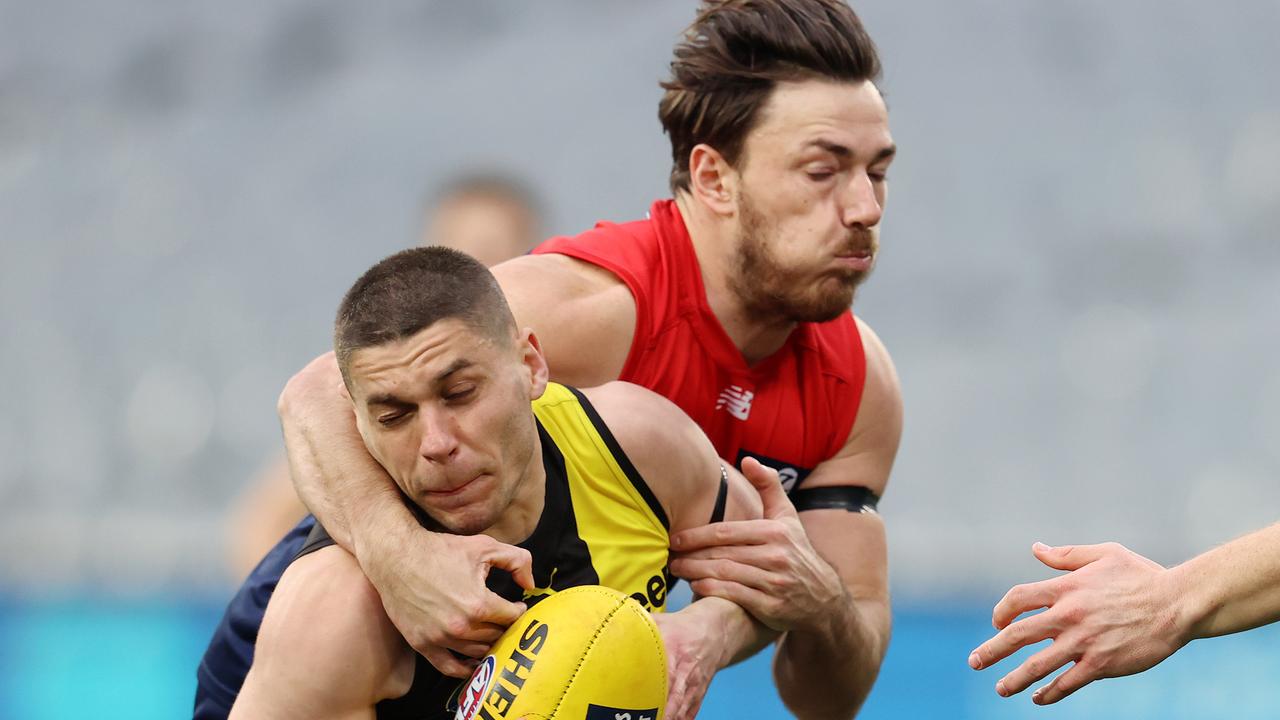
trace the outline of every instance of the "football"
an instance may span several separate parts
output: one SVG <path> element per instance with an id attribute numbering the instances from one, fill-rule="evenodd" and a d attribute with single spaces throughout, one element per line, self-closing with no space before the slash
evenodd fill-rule
<path id="1" fill-rule="evenodd" d="M 663 716 L 667 692 L 667 669 L 664 645 L 656 624 L 642 606 L 622 592 L 599 586 L 579 586 L 555 593 L 530 608 L 496 643 L 458 693 L 456 720 L 660 720 Z"/>

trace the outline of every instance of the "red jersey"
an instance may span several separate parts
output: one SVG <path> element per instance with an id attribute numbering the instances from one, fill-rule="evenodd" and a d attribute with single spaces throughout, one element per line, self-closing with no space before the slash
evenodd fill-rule
<path id="1" fill-rule="evenodd" d="M 737 464 L 748 454 L 777 469 L 788 492 L 801 482 L 817 464 L 834 456 L 847 440 L 858 411 L 867 368 L 861 338 L 851 311 L 828 323 L 800 323 L 779 350 L 751 368 L 709 307 L 700 269 L 690 237 L 674 200 L 654 202 L 648 219 L 623 224 L 603 223 L 578 236 L 552 238 L 535 249 L 534 254 L 559 253 L 608 269 L 627 285 L 636 302 L 636 331 L 619 379 L 641 385 L 667 397 L 686 412 L 708 434 L 720 456 Z"/>

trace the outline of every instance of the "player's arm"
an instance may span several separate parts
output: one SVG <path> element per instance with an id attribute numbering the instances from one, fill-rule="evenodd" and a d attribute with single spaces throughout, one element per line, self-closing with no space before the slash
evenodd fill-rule
<path id="1" fill-rule="evenodd" d="M 231 720 L 254 719 L 286 720 L 291 719 L 354 720 L 375 717 L 374 705 L 381 700 L 402 696 L 413 683 L 414 655 L 386 616 L 377 593 L 349 554 L 332 545 L 298 559 L 285 571 L 268 604 L 256 642 L 253 663 L 229 716 Z"/>
<path id="2" fill-rule="evenodd" d="M 280 397 L 279 407 L 293 481 L 300 497 L 340 545 L 353 553 L 383 599 L 385 609 L 404 637 L 441 672 L 463 678 L 470 670 L 444 649 L 465 653 L 478 628 L 509 625 L 524 607 L 502 600 L 485 589 L 483 578 L 491 564 L 510 570 L 526 588 L 532 585 L 528 553 L 483 536 L 461 537 L 434 534 L 423 530 L 407 508 L 392 479 L 367 451 L 356 428 L 352 406 L 332 352 L 311 363 L 291 379 Z M 608 273 L 561 255 L 519 257 L 493 268 L 520 326 L 534 328 L 550 363 L 553 378 L 600 383 L 599 372 L 618 372 L 625 360 L 635 323 L 635 304 L 624 284 Z"/>
<path id="3" fill-rule="evenodd" d="M 1050 547 L 1037 542 L 1032 551 L 1047 566 L 1071 572 L 1048 580 L 1013 587 L 993 610 L 993 625 L 1001 631 L 974 651 L 968 661 L 974 669 L 986 668 L 1026 646 L 1050 638 L 1054 640 L 996 683 L 999 695 L 1015 695 L 1073 660 L 1075 665 L 1032 694 L 1036 704 L 1052 704 L 1097 679 L 1135 674 L 1153 667 L 1192 640 L 1243 631 L 1280 620 L 1280 527 L 1279 523 L 1239 538 L 1170 569 L 1116 544 Z M 1017 616 L 1042 608 L 1048 610 L 1016 621 Z"/>
<path id="4" fill-rule="evenodd" d="M 728 524 L 688 531 L 673 539 L 680 554 L 672 564 L 673 573 L 690 580 L 695 592 L 731 599 L 769 626 L 784 633 L 775 656 L 774 673 L 782 700 L 800 718 L 852 718 L 870 691 L 887 647 L 890 629 L 885 532 L 881 518 L 874 512 L 854 512 L 844 509 L 814 509 L 798 513 L 778 485 L 754 481 L 764 502 L 764 519 L 755 524 Z M 866 379 L 857 420 L 843 448 L 834 457 L 820 464 L 806 480 L 804 488 L 861 486 L 880 496 L 886 487 L 901 435 L 902 405 L 897 377 L 887 351 L 873 332 L 859 321 L 867 365 Z M 758 465 L 744 460 L 744 470 Z"/>
<path id="5" fill-rule="evenodd" d="M 1188 629 L 1191 638 L 1207 638 L 1238 632 L 1280 621 L 1280 523 L 1238 539 L 1195 558 L 1169 571 L 1176 594 L 1182 600 L 1174 604 L 1180 609 L 1181 621 Z"/>
<path id="6" fill-rule="evenodd" d="M 680 409 L 664 397 L 633 384 L 616 382 L 584 391 L 663 508 L 672 533 L 708 524 L 715 512 L 723 470 L 728 478 L 723 519 L 734 522 L 755 520 L 761 516 L 761 499 L 741 473 L 724 465 L 704 432 Z M 655 615 L 666 645 L 671 685 L 666 716 L 672 720 L 694 717 L 716 671 L 755 653 L 778 636 L 731 601 L 716 597 L 700 598 L 678 612 Z M 777 483 L 776 474 L 758 467 L 769 482 Z"/>
<path id="7" fill-rule="evenodd" d="M 839 585 L 826 584 L 823 590 L 831 595 L 814 597 L 819 601 L 786 632 L 775 655 L 774 672 L 782 699 L 801 718 L 853 717 L 870 692 L 889 644 L 891 618 L 887 576 L 887 547 L 883 520 L 878 513 L 833 509 L 811 509 L 798 513 L 808 541 L 839 578 Z M 860 486 L 883 498 L 900 442 L 903 418 L 899 381 L 887 350 L 871 328 L 858 320 L 867 362 L 866 381 L 857 420 L 843 449 L 833 458 L 819 465 L 806 481 L 805 488 Z"/>

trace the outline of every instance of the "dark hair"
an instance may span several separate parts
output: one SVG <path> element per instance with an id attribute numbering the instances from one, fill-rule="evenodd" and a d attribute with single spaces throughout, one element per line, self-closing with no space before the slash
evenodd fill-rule
<path id="1" fill-rule="evenodd" d="M 377 346 L 409 337 L 441 320 L 458 317 L 475 329 L 499 340 L 509 337 L 515 322 L 501 289 L 487 268 L 469 255 L 449 248 L 433 246 L 404 250 L 382 260 L 363 274 L 345 295 L 337 312 L 334 334 L 335 354 L 345 382 L 350 386 L 348 371 L 351 355 L 358 349 Z"/>
<path id="2" fill-rule="evenodd" d="M 665 91 L 659 105 L 659 118 L 672 143 L 673 165 L 669 182 L 673 193 L 689 189 L 689 156 L 695 145 L 706 143 L 720 152 L 731 165 L 742 157 L 745 137 L 755 125 L 760 111 L 778 82 L 818 78 L 855 82 L 879 79 L 881 68 L 877 50 L 856 14 L 843 0 L 706 0 L 674 49 L 670 77 L 660 84 Z"/>

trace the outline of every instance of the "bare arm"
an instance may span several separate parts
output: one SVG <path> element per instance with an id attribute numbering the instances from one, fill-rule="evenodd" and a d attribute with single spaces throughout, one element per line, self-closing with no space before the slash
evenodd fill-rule
<path id="1" fill-rule="evenodd" d="M 231 711 L 232 720 L 244 718 L 354 720 L 375 717 L 374 705 L 381 700 L 403 695 L 411 686 L 414 670 L 414 656 L 383 612 L 379 598 L 351 556 L 332 546 L 300 558 L 285 571 L 269 603 L 256 642 L 253 664 Z"/>
<path id="2" fill-rule="evenodd" d="M 796 628 L 785 635 L 775 657 L 774 673 L 782 699 L 799 718 L 852 718 L 868 695 L 877 676 L 889 642 L 891 618 L 887 579 L 887 547 L 883 521 L 877 513 L 814 509 L 799 513 L 805 532 L 817 553 L 834 569 L 841 583 L 836 596 L 825 611 L 811 614 L 819 623 Z M 885 347 L 871 329 L 859 321 L 867 359 L 867 378 L 858 418 L 844 449 L 834 458 L 819 465 L 806 482 L 806 487 L 861 485 L 883 497 L 898 448 L 902 429 L 902 400 L 897 376 Z"/>
<path id="3" fill-rule="evenodd" d="M 1032 550 L 1045 565 L 1069 572 L 1054 579 L 1013 587 L 993 610 L 993 624 L 1000 632 L 975 650 L 968 661 L 974 669 L 986 668 L 1026 646 L 1051 637 L 1054 641 L 996 682 L 997 693 L 1007 696 L 1020 692 L 1070 661 L 1075 665 L 1032 694 L 1036 704 L 1053 704 L 1094 680 L 1140 673 L 1161 662 L 1192 640 L 1239 632 L 1280 620 L 1280 523 L 1239 538 L 1168 570 L 1118 544 L 1050 547 L 1037 543 Z M 1047 611 L 1015 621 L 1020 614 L 1046 607 Z"/>
<path id="4" fill-rule="evenodd" d="M 370 540 L 380 532 L 405 531 L 417 525 L 390 476 L 369 454 L 356 427 L 351 400 L 343 383 L 334 354 L 330 352 L 313 361 L 289 381 L 278 403 L 291 476 L 299 497 L 339 545 L 360 557 L 360 540 Z"/>
<path id="5" fill-rule="evenodd" d="M 852 718 L 870 691 L 887 647 L 890 627 L 885 534 L 882 521 L 875 513 L 852 513 L 845 510 L 809 510 L 798 514 L 773 477 L 771 485 L 753 480 L 764 502 L 764 521 L 698 528 L 675 537 L 680 554 L 672 567 L 676 574 L 690 579 L 695 592 L 731 599 L 773 629 L 783 632 L 773 670 L 780 695 L 792 713 L 802 718 Z M 901 433 L 902 411 L 898 380 L 886 350 L 865 324 L 861 328 L 867 359 L 867 377 L 857 421 L 839 455 L 819 465 L 806 481 L 806 487 L 862 485 L 881 495 L 887 484 Z"/>
<path id="6" fill-rule="evenodd" d="M 1207 638 L 1248 630 L 1280 620 L 1280 524 L 1276 524 L 1209 551 L 1169 571 L 1175 586 L 1180 588 L 1181 614 L 1192 638 Z"/>
<path id="7" fill-rule="evenodd" d="M 448 648 L 476 658 L 476 643 L 496 639 L 492 625 L 506 626 L 524 610 L 522 604 L 506 602 L 486 589 L 483 581 L 490 565 L 512 570 L 522 586 L 533 586 L 528 553 L 483 536 L 459 537 L 433 534 L 422 529 L 407 509 L 393 481 L 366 451 L 355 425 L 353 411 L 332 352 L 312 362 L 290 380 L 278 402 L 293 481 L 300 497 L 342 547 L 353 553 L 382 598 L 389 616 L 408 641 L 443 673 L 463 678 L 470 670 L 444 649 Z M 544 255 L 517 258 L 493 268 L 518 322 L 534 327 L 551 365 L 553 378 L 578 382 L 595 380 L 601 373 L 617 373 L 625 359 L 635 324 L 635 305 L 626 287 L 610 274 L 564 256 Z"/>

